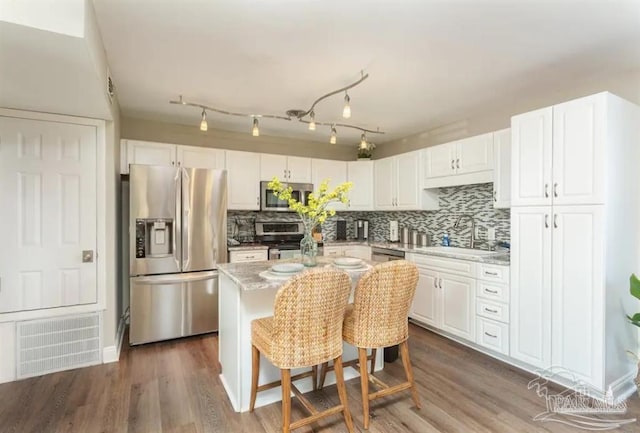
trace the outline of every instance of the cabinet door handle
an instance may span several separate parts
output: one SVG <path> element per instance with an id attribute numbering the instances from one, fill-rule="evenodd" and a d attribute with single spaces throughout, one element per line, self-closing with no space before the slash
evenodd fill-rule
<path id="1" fill-rule="evenodd" d="M 553 190 L 553 194 L 556 199 L 558 197 L 557 186 L 558 188 L 558 183 L 556 183 L 558 182 L 554 183 Z"/>
<path id="2" fill-rule="evenodd" d="M 288 177 L 290 180 L 291 176 L 291 171 L 289 170 L 287 170 Z"/>
<path id="3" fill-rule="evenodd" d="M 455 168 L 455 161 L 453 158 L 451 161 L 451 169 L 454 170 Z"/>
<path id="4" fill-rule="evenodd" d="M 260 197 L 257 197 L 256 204 L 259 205 L 260 203 Z"/>
<path id="5" fill-rule="evenodd" d="M 442 278 L 439 278 L 439 287 L 440 289 L 444 288 L 442 286 Z"/>
<path id="6" fill-rule="evenodd" d="M 456 159 L 456 168 L 459 169 L 460 169 L 460 166 L 459 159 Z"/>
<path id="7" fill-rule="evenodd" d="M 497 202 L 497 192 L 495 189 L 493 192 L 493 201 L 496 202 Z"/>
<path id="8" fill-rule="evenodd" d="M 498 294 L 498 291 L 497 290 L 493 290 L 486 288 L 483 290 L 487 293 L 496 294 Z"/>
<path id="9" fill-rule="evenodd" d="M 494 276 L 498 276 L 498 273 L 493 271 L 486 271 L 485 269 L 484 273 L 485 275 Z"/>
<path id="10" fill-rule="evenodd" d="M 549 215 L 547 214 L 545 214 L 545 217 L 544 222 L 545 228 L 549 228 L 549 220 L 548 222 Z"/>
<path id="11" fill-rule="evenodd" d="M 175 161 L 171 161 L 171 165 L 174 166 L 175 165 Z"/>
<path id="12" fill-rule="evenodd" d="M 557 214 L 554 214 L 554 217 L 553 222 L 554 228 L 558 228 L 557 218 Z"/>
<path id="13" fill-rule="evenodd" d="M 436 278 L 434 278 L 434 285 L 433 283 L 434 288 L 438 288 L 437 281 L 439 280 Z"/>
<path id="14" fill-rule="evenodd" d="M 485 331 L 484 334 L 489 337 L 493 338 L 497 338 L 497 335 L 494 335 L 489 333 Z"/>
<path id="15" fill-rule="evenodd" d="M 545 182 L 544 191 L 545 198 L 548 198 L 549 196 L 549 185 L 546 183 Z"/>
<path id="16" fill-rule="evenodd" d="M 283 171 L 283 176 L 285 180 L 287 177 L 287 172 L 285 168 Z"/>
<path id="17" fill-rule="evenodd" d="M 496 310 L 490 309 L 485 307 L 484 310 L 485 311 L 491 313 L 496 314 L 499 312 Z"/>

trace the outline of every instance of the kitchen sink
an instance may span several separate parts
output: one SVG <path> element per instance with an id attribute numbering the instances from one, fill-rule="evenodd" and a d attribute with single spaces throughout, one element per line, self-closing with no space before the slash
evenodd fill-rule
<path id="1" fill-rule="evenodd" d="M 498 255 L 502 253 L 500 252 L 467 248 L 436 246 L 430 247 L 415 247 L 414 250 L 418 251 L 438 253 L 459 255 L 463 256 L 467 256 L 484 257 Z"/>

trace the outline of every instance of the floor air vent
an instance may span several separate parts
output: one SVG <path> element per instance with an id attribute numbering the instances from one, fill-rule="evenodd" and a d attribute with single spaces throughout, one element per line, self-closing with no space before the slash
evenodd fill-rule
<path id="1" fill-rule="evenodd" d="M 100 326 L 99 313 L 94 314 L 33 321 L 19 322 L 17 326 L 18 357 L 17 362 L 18 368 L 17 375 L 19 379 L 74 368 L 97 364 L 101 362 L 100 337 Z"/>

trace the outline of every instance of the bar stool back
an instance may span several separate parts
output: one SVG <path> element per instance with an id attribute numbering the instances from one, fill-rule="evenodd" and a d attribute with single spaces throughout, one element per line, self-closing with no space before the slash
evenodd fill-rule
<path id="1" fill-rule="evenodd" d="M 342 323 L 351 288 L 351 278 L 344 272 L 328 268 L 317 268 L 293 277 L 282 286 L 276 295 L 274 306 L 274 316 L 252 321 L 252 381 L 250 411 L 253 411 L 257 392 L 282 385 L 282 427 L 285 432 L 307 425 L 321 418 L 342 412 L 349 432 L 353 432 L 353 425 L 347 402 L 346 391 L 342 369 Z M 311 375 L 316 390 L 317 365 L 333 360 L 336 370 L 336 378 L 340 404 L 319 413 L 291 382 Z M 281 380 L 264 385 L 258 386 L 260 352 L 281 371 Z M 311 415 L 291 424 L 291 390 Z M 312 367 L 311 372 L 303 373 L 292 378 L 290 368 Z"/>

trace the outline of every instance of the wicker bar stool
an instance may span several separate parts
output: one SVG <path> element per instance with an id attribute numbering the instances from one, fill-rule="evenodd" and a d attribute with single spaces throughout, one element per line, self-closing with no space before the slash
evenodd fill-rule
<path id="1" fill-rule="evenodd" d="M 408 314 L 418 281 L 418 272 L 415 265 L 405 260 L 397 260 L 377 265 L 360 278 L 355 291 L 354 303 L 349 305 L 346 310 L 343 328 L 343 340 L 358 348 L 359 358 L 345 363 L 342 366 L 351 366 L 359 364 L 364 417 L 364 428 L 369 429 L 369 405 L 370 401 L 411 388 L 412 397 L 417 409 L 421 406 L 413 376 L 408 349 Z M 401 356 L 407 381 L 391 387 L 373 376 L 376 353 L 376 349 L 400 344 Z M 327 371 L 331 369 L 325 362 L 321 368 L 320 389 L 323 386 Z M 369 394 L 369 381 L 381 389 Z M 367 372 L 367 361 L 371 361 L 371 372 Z M 367 349 L 371 349 L 371 355 L 367 357 Z"/>
<path id="2" fill-rule="evenodd" d="M 274 316 L 253 320 L 252 325 L 252 380 L 250 406 L 250 411 L 254 410 L 257 392 L 282 385 L 282 431 L 287 432 L 314 422 L 322 418 L 342 412 L 349 432 L 353 432 L 353 423 L 348 407 L 341 360 L 343 347 L 342 332 L 342 323 L 351 288 L 351 278 L 344 272 L 333 269 L 321 268 L 308 271 L 293 277 L 280 288 L 276 295 L 274 306 Z M 334 362 L 340 404 L 319 413 L 291 381 L 311 376 L 316 390 L 317 366 L 330 360 Z M 281 380 L 258 386 L 260 359 L 260 352 L 281 371 Z M 307 417 L 291 423 L 291 390 L 311 415 Z M 291 377 L 290 368 L 312 367 L 311 371 Z"/>

